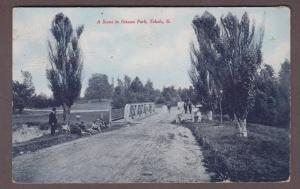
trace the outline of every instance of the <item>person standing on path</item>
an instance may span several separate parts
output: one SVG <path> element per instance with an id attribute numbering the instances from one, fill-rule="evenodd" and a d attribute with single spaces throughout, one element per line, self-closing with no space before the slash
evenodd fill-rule
<path id="1" fill-rule="evenodd" d="M 167 106 L 167 108 L 170 115 L 171 107 L 171 103 L 168 103 Z"/>
<path id="2" fill-rule="evenodd" d="M 186 115 L 187 113 L 187 107 L 188 109 L 187 105 L 188 106 L 185 100 L 184 105 L 184 111 Z"/>
<path id="3" fill-rule="evenodd" d="M 188 107 L 190 115 L 192 112 L 192 104 L 190 100 L 188 102 Z"/>
<path id="4" fill-rule="evenodd" d="M 49 115 L 49 121 L 51 132 L 52 137 L 55 133 L 55 130 L 57 125 L 56 110 L 55 106 L 54 108 L 53 106 L 52 110 Z"/>

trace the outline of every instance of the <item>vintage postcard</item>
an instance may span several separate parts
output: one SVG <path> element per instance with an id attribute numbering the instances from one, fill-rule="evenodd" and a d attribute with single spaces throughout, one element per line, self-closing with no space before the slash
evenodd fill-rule
<path id="1" fill-rule="evenodd" d="M 16 183 L 193 183 L 228 182 L 290 182 L 290 59 L 290 8 L 283 7 L 95 7 L 91 8 L 61 7 L 18 7 L 13 9 L 13 27 L 12 128 L 12 180 Z"/>

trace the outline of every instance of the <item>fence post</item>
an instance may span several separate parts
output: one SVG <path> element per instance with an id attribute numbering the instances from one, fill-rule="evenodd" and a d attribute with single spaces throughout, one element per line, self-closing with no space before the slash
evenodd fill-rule
<path id="1" fill-rule="evenodd" d="M 124 118 L 126 122 L 129 122 L 130 110 L 130 104 L 126 104 L 124 110 Z"/>
<path id="2" fill-rule="evenodd" d="M 109 127 L 113 126 L 112 125 L 112 108 L 110 106 L 109 111 Z"/>

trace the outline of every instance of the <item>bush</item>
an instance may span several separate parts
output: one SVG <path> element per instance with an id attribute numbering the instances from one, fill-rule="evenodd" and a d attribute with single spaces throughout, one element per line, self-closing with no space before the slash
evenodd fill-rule
<path id="1" fill-rule="evenodd" d="M 18 109 L 18 113 L 22 113 L 25 107 L 25 102 L 20 98 L 15 98 L 13 104 L 13 110 L 15 113 Z"/>
<path id="2" fill-rule="evenodd" d="M 59 106 L 59 103 L 55 100 L 52 98 L 47 97 L 46 95 L 40 94 L 38 95 L 36 95 L 31 98 L 31 106 L 34 108 L 42 108 L 55 107 Z"/>

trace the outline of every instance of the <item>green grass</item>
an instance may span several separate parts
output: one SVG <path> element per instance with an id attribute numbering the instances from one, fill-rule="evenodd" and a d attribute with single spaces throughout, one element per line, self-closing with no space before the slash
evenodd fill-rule
<path id="1" fill-rule="evenodd" d="M 110 102 L 104 101 L 100 102 L 89 102 L 91 103 L 85 102 L 75 102 L 72 106 L 72 110 L 100 110 L 109 109 L 110 107 Z M 36 110 L 51 110 L 51 107 L 47 108 L 39 108 Z M 62 107 L 57 107 L 57 110 L 62 110 Z M 37 108 L 32 108 L 35 109 Z"/>
<path id="2" fill-rule="evenodd" d="M 88 102 L 80 103 L 78 102 L 73 104 L 71 112 L 71 121 L 75 121 L 75 117 L 77 114 L 81 116 L 81 121 L 83 121 L 88 124 L 90 124 L 99 117 L 107 120 L 108 116 L 106 112 L 105 114 L 104 112 L 103 117 L 101 117 L 101 110 L 106 110 L 110 108 L 110 103 L 105 101 L 101 102 L 97 102 L 87 103 Z M 35 111 L 31 111 L 23 110 L 25 111 L 21 114 L 13 114 L 12 117 L 12 126 L 13 130 L 18 128 L 24 124 L 26 124 L 30 126 L 39 126 L 43 128 L 48 126 L 48 116 L 50 112 L 51 108 L 47 108 L 45 109 L 35 109 Z M 112 110 L 112 119 L 118 118 L 122 117 L 123 111 L 124 110 L 119 109 L 116 109 Z M 58 111 L 57 116 L 59 123 L 62 123 L 63 120 L 61 112 L 61 107 L 57 108 Z M 77 110 L 85 111 L 83 110 L 100 110 L 96 112 L 84 112 L 76 113 Z M 76 111 L 73 113 L 72 112 L 72 111 Z"/>
<path id="3" fill-rule="evenodd" d="M 256 124 L 248 124 L 247 128 L 248 132 L 248 138 L 242 138 L 237 136 L 237 130 L 230 122 L 226 122 L 223 126 L 217 126 L 218 124 L 205 122 L 207 123 L 187 123 L 184 125 L 190 128 L 202 147 L 205 163 L 208 168 L 208 170 L 215 173 L 213 180 L 218 181 L 228 180 L 238 182 L 257 182 L 280 181 L 286 181 L 289 177 L 289 173 L 290 147 L 289 130 Z"/>
<path id="4" fill-rule="evenodd" d="M 16 115 L 13 115 L 12 121 L 13 131 L 24 124 L 26 124 L 30 126 L 38 126 L 43 129 L 44 128 L 46 129 L 48 126 L 48 117 L 49 112 L 32 112 L 28 113 Z M 103 118 L 107 119 L 107 112 L 104 112 L 99 111 L 95 112 L 85 112 L 75 113 L 71 113 L 71 119 L 70 117 L 71 122 L 75 122 L 76 118 L 75 119 L 76 114 L 81 116 L 80 121 L 84 121 L 87 125 L 92 124 L 93 121 L 100 117 L 101 117 L 101 113 L 103 113 Z M 57 114 L 57 118 L 59 123 L 63 123 L 63 118 L 62 114 Z"/>
<path id="5" fill-rule="evenodd" d="M 75 103 L 72 107 L 73 110 L 98 110 L 109 109 L 110 107 L 110 103 L 108 102 L 94 102 L 92 103 Z"/>

